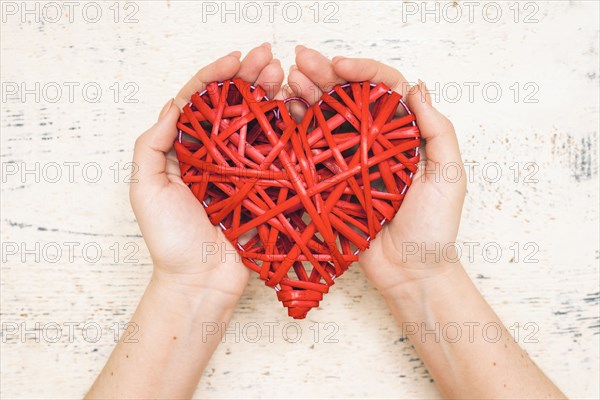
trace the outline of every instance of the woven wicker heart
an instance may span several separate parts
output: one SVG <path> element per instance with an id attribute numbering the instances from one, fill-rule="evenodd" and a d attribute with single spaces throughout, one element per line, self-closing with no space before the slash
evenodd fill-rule
<path id="1" fill-rule="evenodd" d="M 346 271 L 351 263 L 358 260 L 358 252 L 367 248 L 370 241 L 397 212 L 417 168 L 419 133 L 413 114 L 394 117 L 402 97 L 382 84 L 354 83 L 336 87 L 308 109 L 302 121 L 297 123 L 288 112 L 284 101 L 266 99 L 264 90 L 238 79 L 218 84 L 212 82 L 204 92 L 193 95 L 191 103 L 184 108 L 178 123 L 180 137 L 175 146 L 183 179 L 204 207 L 212 223 L 220 225 L 226 236 L 237 249 L 247 267 L 257 272 L 267 285 L 276 288 L 278 298 L 288 310 L 290 316 L 299 319 L 304 318 L 310 309 L 316 307 L 335 279 Z"/>

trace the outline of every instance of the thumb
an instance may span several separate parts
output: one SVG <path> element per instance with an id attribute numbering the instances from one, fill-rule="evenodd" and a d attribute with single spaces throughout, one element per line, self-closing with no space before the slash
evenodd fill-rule
<path id="1" fill-rule="evenodd" d="M 163 107 L 160 112 L 159 114 L 158 121 L 160 121 L 161 120 L 163 116 L 165 116 L 170 109 L 174 101 L 174 99 L 170 99 Z"/>
<path id="2" fill-rule="evenodd" d="M 161 179 L 161 174 L 165 173 L 166 165 L 166 154 L 172 147 L 178 133 L 176 126 L 180 113 L 179 109 L 174 104 L 172 98 L 163 108 L 156 123 L 136 140 L 133 158 L 133 162 L 137 170 L 138 181 L 147 183 L 152 179 L 156 178 Z M 166 175 L 162 177 L 168 182 Z"/>
<path id="3" fill-rule="evenodd" d="M 415 114 L 418 126 L 422 136 L 426 143 L 426 153 L 428 162 L 433 162 L 442 164 L 455 163 L 462 165 L 462 162 L 457 137 L 452 122 L 432 106 L 431 101 L 431 97 L 424 83 L 420 80 L 419 83 L 411 88 L 408 93 L 406 98 L 409 109 Z"/>

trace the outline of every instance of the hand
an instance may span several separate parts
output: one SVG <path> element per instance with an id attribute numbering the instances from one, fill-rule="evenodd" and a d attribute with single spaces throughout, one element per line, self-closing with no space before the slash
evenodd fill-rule
<path id="1" fill-rule="evenodd" d="M 265 88 L 269 96 L 275 96 L 281 86 L 284 74 L 278 59 L 273 58 L 270 45 L 266 43 L 248 52 L 250 53 L 240 62 L 241 53 L 237 51 L 227 55 L 200 70 L 181 90 L 174 100 L 170 100 L 161 112 L 157 123 L 136 140 L 133 162 L 139 167 L 137 182 L 131 185 L 130 196 L 132 207 L 154 263 L 153 279 L 192 296 L 201 289 L 209 292 L 212 301 L 233 308 L 249 280 L 249 271 L 242 263 L 238 254 L 219 228 L 211 224 L 202 206 L 181 179 L 178 162 L 172 145 L 177 136 L 176 123 L 180 114 L 180 108 L 187 104 L 192 94 L 203 90 L 208 83 L 237 77 Z"/>
<path id="2" fill-rule="evenodd" d="M 430 96 L 423 82 L 410 88 L 404 76 L 397 70 L 373 60 L 336 57 L 330 60 L 318 52 L 299 45 L 296 49 L 296 65 L 290 69 L 288 95 L 303 96 L 312 103 L 317 101 L 323 92 L 329 91 L 336 83 L 368 81 L 385 84 L 402 95 L 409 108 L 416 116 L 418 125 L 425 143 L 426 156 L 422 154 L 422 160 L 426 158 L 413 178 L 413 182 L 397 214 L 371 242 L 369 249 L 360 253 L 360 263 L 371 282 L 388 298 L 406 283 L 425 280 L 435 275 L 452 269 L 452 252 L 441 252 L 445 245 L 454 243 L 457 234 L 466 187 L 466 179 L 454 129 L 450 121 L 432 106 Z M 441 173 L 448 164 L 461 173 L 458 180 L 444 178 Z M 436 248 L 436 243 L 441 251 L 436 255 L 425 252 Z"/>
<path id="3" fill-rule="evenodd" d="M 334 84 L 350 81 L 382 82 L 402 95 L 409 108 L 415 115 L 425 144 L 426 156 L 396 216 L 381 230 L 368 249 L 360 254 L 360 264 L 373 284 L 382 292 L 398 324 L 407 322 L 423 327 L 450 322 L 462 326 L 475 321 L 482 326 L 490 322 L 502 327 L 503 341 L 494 342 L 481 338 L 454 341 L 444 340 L 424 340 L 421 335 L 410 334 L 410 340 L 427 368 L 444 398 L 564 398 L 564 394 L 551 382 L 518 345 L 491 308 L 485 301 L 459 262 L 453 262 L 454 255 L 443 250 L 445 245 L 452 245 L 456 239 L 466 188 L 466 179 L 454 130 L 451 122 L 432 107 L 430 95 L 422 82 L 409 88 L 405 79 L 397 70 L 372 60 L 336 57 L 331 61 L 316 51 L 298 45 L 296 52 L 297 67 L 290 69 L 290 95 L 305 97 L 314 103 L 324 91 L 329 91 Z M 460 171 L 458 179 L 453 175 L 443 176 L 440 171 Z"/>

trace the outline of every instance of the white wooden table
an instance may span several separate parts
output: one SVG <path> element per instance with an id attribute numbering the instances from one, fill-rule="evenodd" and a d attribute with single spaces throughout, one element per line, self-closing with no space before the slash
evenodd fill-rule
<path id="1" fill-rule="evenodd" d="M 293 63 L 294 45 L 301 43 L 321 50 L 327 55 L 372 57 L 396 66 L 413 82 L 421 77 L 434 92 L 434 102 L 455 122 L 465 160 L 473 166 L 459 239 L 465 265 L 483 293 L 531 356 L 570 397 L 599 398 L 598 161 L 599 76 L 598 57 L 598 6 L 597 2 L 453 3 L 430 4 L 391 2 L 267 3 L 227 3 L 228 15 L 220 2 L 162 1 L 114 2 L 29 3 L 2 2 L 1 59 L 2 254 L 1 341 L 2 398 L 81 398 L 113 349 L 116 329 L 128 321 L 151 273 L 150 260 L 128 202 L 127 175 L 135 137 L 153 122 L 160 108 L 198 68 L 225 53 L 270 41 L 286 69 Z M 434 398 L 438 396 L 428 373 L 392 319 L 381 298 L 356 266 L 342 277 L 322 303 L 306 320 L 292 324 L 270 290 L 255 277 L 245 292 L 224 343 L 217 350 L 195 394 L 200 398 L 329 397 Z M 292 344 L 299 328 L 303 334 Z"/>

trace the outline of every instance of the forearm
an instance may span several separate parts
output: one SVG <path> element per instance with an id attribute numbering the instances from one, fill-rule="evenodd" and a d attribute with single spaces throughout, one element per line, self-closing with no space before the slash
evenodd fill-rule
<path id="1" fill-rule="evenodd" d="M 442 395 L 446 398 L 537 398 L 564 398 L 563 394 L 544 374 L 518 345 L 474 285 L 460 264 L 456 264 L 443 273 L 422 281 L 409 283 L 403 287 L 394 289 L 386 298 L 396 319 L 413 345 L 434 379 Z"/>
<path id="2" fill-rule="evenodd" d="M 202 373 L 210 358 L 220 341 L 220 335 L 203 335 L 203 323 L 220 326 L 230 319 L 233 308 L 221 306 L 209 292 L 187 293 L 186 288 L 173 287 L 153 279 L 146 290 L 131 321 L 132 325 L 138 328 L 136 335 L 126 335 L 120 340 L 86 398 L 191 398 Z"/>

